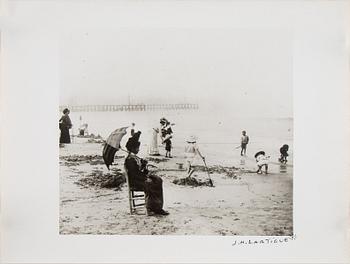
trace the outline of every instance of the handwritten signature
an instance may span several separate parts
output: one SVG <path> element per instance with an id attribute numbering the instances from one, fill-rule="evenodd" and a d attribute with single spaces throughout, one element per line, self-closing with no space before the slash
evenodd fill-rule
<path id="1" fill-rule="evenodd" d="M 263 244 L 271 244 L 286 243 L 290 241 L 296 240 L 296 236 L 295 234 L 292 236 L 285 237 L 279 238 L 274 238 L 268 237 L 270 238 L 254 239 L 241 239 L 235 240 L 232 244 L 232 246 L 254 245 Z"/>

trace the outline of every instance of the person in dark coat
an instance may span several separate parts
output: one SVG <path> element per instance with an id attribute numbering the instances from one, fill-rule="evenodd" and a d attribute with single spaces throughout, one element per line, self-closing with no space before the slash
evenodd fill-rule
<path id="1" fill-rule="evenodd" d="M 172 158 L 171 154 L 172 144 L 171 140 L 173 131 L 172 130 L 170 124 L 170 122 L 166 128 L 166 134 L 165 138 L 163 142 L 165 145 L 166 155 L 164 156 L 171 158 Z"/>
<path id="2" fill-rule="evenodd" d="M 158 176 L 150 174 L 147 168 L 147 161 L 138 157 L 137 155 L 139 151 L 140 145 L 139 138 L 141 133 L 140 131 L 135 133 L 132 137 L 130 137 L 126 145 L 126 147 L 129 152 L 128 156 L 126 157 L 124 165 L 126 170 L 130 189 L 137 191 L 145 191 L 145 201 L 146 205 L 147 215 L 168 215 L 169 213 L 163 210 L 163 194 L 162 179 Z"/>
<path id="3" fill-rule="evenodd" d="M 289 146 L 286 144 L 284 144 L 280 149 L 280 153 L 281 155 L 279 159 L 280 162 L 283 163 L 287 163 L 287 157 L 290 155 L 288 154 Z"/>
<path id="4" fill-rule="evenodd" d="M 161 128 L 161 132 L 162 144 L 165 144 L 166 155 L 164 156 L 167 157 L 172 158 L 171 153 L 172 146 L 172 142 L 171 140 L 173 132 L 171 128 L 172 125 L 175 125 L 173 124 L 171 124 L 167 119 L 163 118 L 160 120 Z"/>
<path id="5" fill-rule="evenodd" d="M 70 113 L 69 109 L 65 108 L 63 111 L 63 116 L 60 118 L 59 123 L 59 128 L 61 132 L 60 137 L 60 143 L 71 143 L 71 140 L 69 130 L 70 129 L 72 128 L 72 123 L 70 119 L 69 114 Z"/>

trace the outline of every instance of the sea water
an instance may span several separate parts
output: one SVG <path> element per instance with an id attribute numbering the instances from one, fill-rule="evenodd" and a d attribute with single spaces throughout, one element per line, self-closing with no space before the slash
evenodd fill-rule
<path id="1" fill-rule="evenodd" d="M 242 130 L 246 130 L 250 140 L 247 149 L 247 155 L 252 156 L 258 151 L 263 150 L 276 162 L 280 154 L 278 149 L 284 144 L 289 144 L 289 159 L 288 164 L 292 164 L 293 158 L 293 118 L 267 118 L 239 117 L 230 115 L 224 112 L 205 112 L 200 110 L 173 110 L 151 111 L 136 111 L 96 112 L 71 112 L 70 115 L 73 125 L 71 134 L 77 135 L 79 126 L 84 123 L 88 124 L 88 134 L 101 135 L 105 140 L 111 132 L 118 128 L 125 126 L 131 126 L 131 123 L 136 123 L 135 129 L 142 132 L 140 139 L 141 143 L 141 147 L 147 147 L 151 140 L 151 136 L 152 128 L 160 127 L 159 120 L 163 117 L 167 118 L 170 122 L 175 124 L 172 128 L 174 133 L 172 140 L 174 148 L 178 147 L 183 148 L 186 143 L 186 139 L 191 135 L 197 136 L 197 143 L 207 157 L 210 156 L 214 159 L 221 160 L 223 164 L 240 154 L 240 141 Z M 120 145 L 124 146 L 129 136 L 125 135 Z"/>

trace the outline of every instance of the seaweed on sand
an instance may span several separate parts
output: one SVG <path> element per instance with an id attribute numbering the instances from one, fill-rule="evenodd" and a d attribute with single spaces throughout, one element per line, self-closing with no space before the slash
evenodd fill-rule
<path id="1" fill-rule="evenodd" d="M 126 181 L 126 179 L 124 173 L 120 173 L 120 169 L 112 169 L 112 172 L 104 173 L 100 170 L 96 169 L 91 172 L 91 173 L 80 179 L 76 182 L 75 183 L 86 188 L 88 187 L 105 188 L 116 188 L 119 190 L 121 187 Z"/>
<path id="2" fill-rule="evenodd" d="M 204 186 L 214 187 L 210 184 L 209 179 L 204 181 L 195 179 L 196 178 L 191 177 L 187 177 L 185 178 L 177 179 L 173 180 L 173 183 L 179 185 L 183 185 L 195 187 Z"/>
<path id="3" fill-rule="evenodd" d="M 224 174 L 229 177 L 236 179 L 237 177 L 237 175 L 238 169 L 234 167 L 226 167 L 218 165 L 216 165 L 208 167 L 208 170 L 210 174 L 216 173 L 220 174 Z M 195 171 L 205 171 L 207 170 L 205 166 L 199 165 L 195 166 L 193 166 Z"/>
<path id="4" fill-rule="evenodd" d="M 103 165 L 105 164 L 101 155 L 68 155 L 70 156 L 65 156 L 59 157 L 65 161 L 64 165 L 69 166 L 76 166 L 82 163 L 88 163 L 91 165 Z M 115 158 L 120 159 L 118 158 L 123 158 L 123 156 L 116 156 Z"/>
<path id="5" fill-rule="evenodd" d="M 166 162 L 169 160 L 165 158 L 157 158 L 151 157 L 147 157 L 146 160 L 149 161 L 156 163 L 165 162 Z"/>

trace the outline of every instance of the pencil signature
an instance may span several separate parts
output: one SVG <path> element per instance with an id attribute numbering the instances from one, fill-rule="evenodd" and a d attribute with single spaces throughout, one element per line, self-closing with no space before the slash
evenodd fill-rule
<path id="1" fill-rule="evenodd" d="M 294 234 L 293 236 L 283 237 L 276 238 L 272 237 L 257 239 L 241 239 L 235 240 L 232 244 L 232 246 L 254 245 L 263 244 L 270 244 L 287 243 L 290 241 L 296 240 L 296 235 Z"/>

